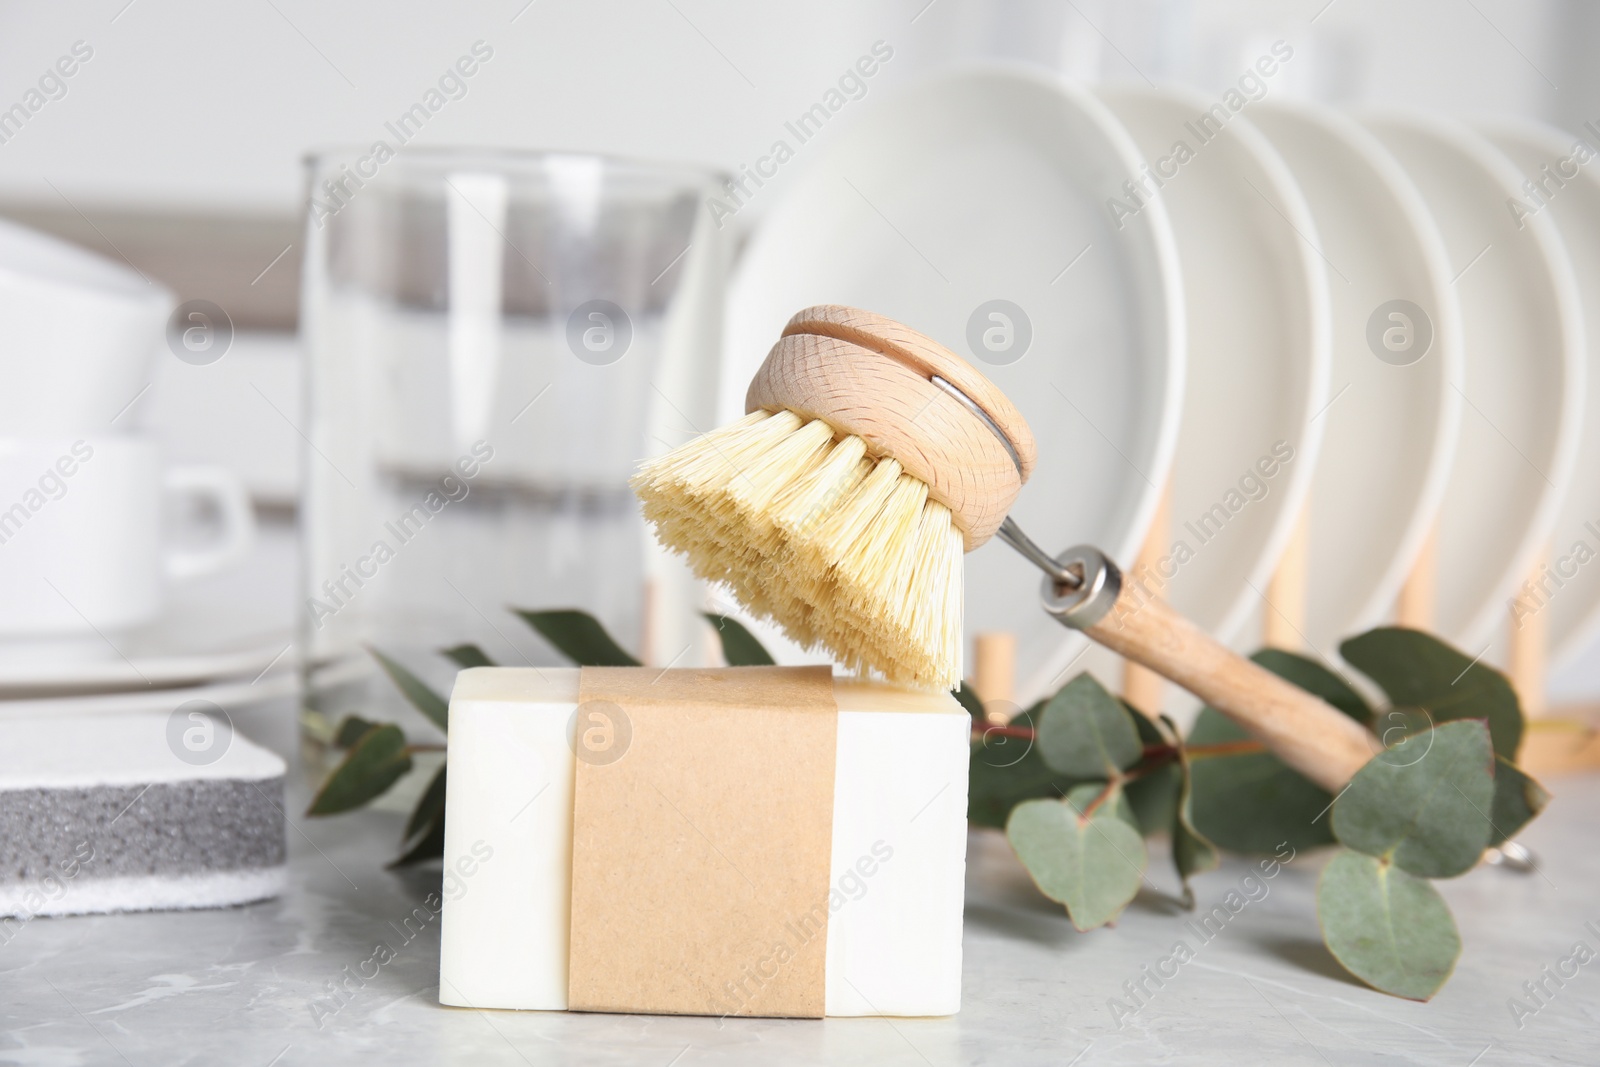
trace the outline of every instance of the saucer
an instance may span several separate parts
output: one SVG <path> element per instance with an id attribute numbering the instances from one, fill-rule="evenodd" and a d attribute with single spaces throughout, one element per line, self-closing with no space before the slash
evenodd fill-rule
<path id="1" fill-rule="evenodd" d="M 35 697 L 195 685 L 222 679 L 255 679 L 274 673 L 290 673 L 295 659 L 292 635 L 288 630 L 261 626 L 261 621 L 217 610 L 201 611 L 174 612 L 142 628 L 79 638 L 0 641 L 0 699 L 25 701 Z"/>

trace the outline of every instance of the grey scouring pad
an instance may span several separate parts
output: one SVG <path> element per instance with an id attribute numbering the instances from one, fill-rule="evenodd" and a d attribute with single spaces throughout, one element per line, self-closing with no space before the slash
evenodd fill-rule
<path id="1" fill-rule="evenodd" d="M 185 734 L 192 724 L 163 715 L 128 715 L 0 719 L 0 918 L 0 944 L 16 921 L 40 915 L 217 907 L 277 896 L 285 883 L 284 760 L 217 723 L 215 731 Z M 210 748 L 187 749 L 184 736 L 204 740 Z"/>

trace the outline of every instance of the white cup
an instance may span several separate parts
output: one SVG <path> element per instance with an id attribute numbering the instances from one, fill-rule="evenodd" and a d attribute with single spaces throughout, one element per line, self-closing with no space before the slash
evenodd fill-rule
<path id="1" fill-rule="evenodd" d="M 0 439 L 0 637 L 66 638 L 126 629 L 158 618 L 168 584 L 217 572 L 243 560 L 251 550 L 255 529 L 248 497 L 240 480 L 224 468 L 195 466 L 163 468 L 157 443 L 140 437 L 90 437 L 84 438 Z M 163 525 L 165 505 L 177 498 L 208 506 L 218 517 L 216 536 L 201 547 L 175 547 Z"/>
<path id="2" fill-rule="evenodd" d="M 171 293 L 122 265 L 43 234 L 0 220 L 0 374 L 8 387 L 0 391 L 0 425 L 7 434 L 32 437 L 116 432 L 113 423 L 150 382 L 153 360 L 161 346 L 173 300 Z"/>

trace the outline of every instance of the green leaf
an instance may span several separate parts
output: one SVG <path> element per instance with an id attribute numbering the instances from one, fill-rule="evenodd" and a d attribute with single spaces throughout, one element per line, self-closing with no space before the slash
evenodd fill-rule
<path id="1" fill-rule="evenodd" d="M 476 644 L 466 643 L 441 650 L 441 654 L 450 659 L 463 669 L 467 669 L 479 667 L 489 667 L 497 665 Z"/>
<path id="2" fill-rule="evenodd" d="M 314 816 L 336 814 L 362 806 L 388 790 L 396 780 L 412 768 L 403 731 L 393 724 L 384 724 L 367 732 L 332 773 L 313 799 L 307 814 Z"/>
<path id="3" fill-rule="evenodd" d="M 1176 766 L 1179 771 L 1179 796 L 1174 808 L 1171 826 L 1173 863 L 1183 887 L 1183 899 L 1186 906 L 1193 908 L 1193 895 L 1189 882 L 1192 875 L 1212 870 L 1218 867 L 1220 860 L 1218 848 L 1195 828 L 1192 813 L 1192 786 L 1187 759 L 1180 753 Z"/>
<path id="4" fill-rule="evenodd" d="M 333 744 L 340 749 L 347 749 L 355 745 L 368 730 L 375 728 L 378 724 L 355 715 L 347 715 L 339 724 L 336 729 Z"/>
<path id="5" fill-rule="evenodd" d="M 1110 790 L 1108 795 L 1103 803 L 1102 810 L 1122 821 L 1142 837 L 1142 828 L 1137 815 L 1127 799 L 1123 783 L 1117 783 L 1117 787 Z M 1105 783 L 1085 783 L 1085 784 L 1105 789 Z"/>
<path id="6" fill-rule="evenodd" d="M 410 671 L 377 650 L 368 649 L 408 701 L 442 731 L 447 731 L 448 719 L 448 703 Z"/>
<path id="7" fill-rule="evenodd" d="M 1333 796 L 1294 771 L 1269 751 L 1223 755 L 1194 755 L 1190 762 L 1192 820 L 1197 832 L 1224 849 L 1253 854 L 1274 854 L 1281 843 L 1298 851 L 1334 843 L 1328 813 Z M 1358 719 L 1372 716 L 1371 708 L 1336 675 L 1311 660 L 1278 650 L 1262 649 L 1251 657 L 1253 662 L 1324 699 L 1338 709 Z M 1187 739 L 1189 746 L 1218 745 L 1251 740 L 1251 734 L 1212 708 L 1203 708 L 1196 720 Z"/>
<path id="8" fill-rule="evenodd" d="M 969 767 L 969 821 L 974 825 L 1004 828 L 1012 808 L 1021 801 L 1043 797 L 1057 797 L 1079 783 L 1054 771 L 1044 763 L 1034 740 L 1000 736 L 992 727 L 972 743 Z M 1033 727 L 1043 702 L 1013 718 L 1011 726 L 1025 729 Z"/>
<path id="9" fill-rule="evenodd" d="M 1447 905 L 1431 884 L 1376 858 L 1341 848 L 1324 870 L 1317 887 L 1317 909 L 1325 943 L 1338 961 L 1353 975 L 1382 992 L 1419 1001 L 1428 1000 L 1448 979 L 1462 950 L 1459 934 Z"/>
<path id="10" fill-rule="evenodd" d="M 975 725 L 982 727 L 987 721 L 986 714 L 980 698 L 972 688 L 964 682 L 951 691 L 952 695 L 962 707 L 967 710 Z"/>
<path id="11" fill-rule="evenodd" d="M 1145 837 L 1172 830 L 1182 787 L 1183 774 L 1175 761 L 1167 761 L 1151 769 L 1133 768 L 1137 775 L 1123 782 L 1123 791 L 1138 828 Z M 1141 744 L 1146 748 L 1145 760 L 1151 759 L 1150 749 L 1176 746 L 1181 735 L 1172 720 L 1164 715 L 1154 721 L 1125 700 L 1120 701 L 1133 719 Z"/>
<path id="12" fill-rule="evenodd" d="M 1339 648 L 1344 659 L 1378 684 L 1396 707 L 1422 709 L 1435 723 L 1477 718 L 1487 720 L 1496 753 L 1514 761 L 1525 725 L 1520 704 L 1507 678 L 1425 632 L 1396 627 L 1383 627 L 1345 641 Z M 1393 738 L 1385 737 L 1386 746 Z"/>
<path id="13" fill-rule="evenodd" d="M 1224 849 L 1250 854 L 1272 855 L 1281 843 L 1300 851 L 1333 843 L 1328 811 L 1333 796 L 1294 771 L 1268 751 L 1229 755 L 1193 755 L 1190 764 L 1190 814 L 1197 831 Z M 1214 710 L 1205 707 L 1196 720 L 1188 740 L 1189 747 L 1247 741 L 1251 735 Z"/>
<path id="14" fill-rule="evenodd" d="M 1037 744 L 1044 762 L 1060 774 L 1081 779 L 1114 777 L 1141 759 L 1142 748 L 1134 721 L 1127 709 L 1091 675 L 1082 672 L 1047 701 L 1039 717 Z"/>
<path id="15" fill-rule="evenodd" d="M 1494 798 L 1491 813 L 1492 827 L 1488 845 L 1496 846 L 1513 837 L 1547 805 L 1550 795 L 1538 782 L 1503 757 L 1496 757 Z"/>
<path id="16" fill-rule="evenodd" d="M 1372 727 L 1385 749 L 1397 749 L 1419 735 L 1425 734 L 1437 724 L 1433 717 L 1421 708 L 1391 707 L 1379 713 Z"/>
<path id="17" fill-rule="evenodd" d="M 584 612 L 570 609 L 539 611 L 512 609 L 531 627 L 560 652 L 579 666 L 639 666 L 639 661 L 621 648 L 596 618 Z"/>
<path id="18" fill-rule="evenodd" d="M 446 768 L 441 766 L 432 779 L 410 815 L 402 837 L 402 841 L 409 841 L 436 820 L 441 819 L 445 808 L 446 786 Z"/>
<path id="19" fill-rule="evenodd" d="M 1142 746 L 1171 745 L 1178 736 L 1170 719 L 1163 715 L 1158 720 L 1150 718 L 1126 700 L 1118 697 L 1118 701 L 1127 713 L 1135 726 L 1137 735 Z M 1173 731 L 1169 736 L 1168 729 Z"/>
<path id="20" fill-rule="evenodd" d="M 1117 784 L 1086 783 L 1072 790 L 1063 800 L 1035 799 L 1017 805 L 1007 822 L 1007 837 L 1038 888 L 1051 899 L 1064 905 L 1073 924 L 1079 930 L 1093 929 L 1114 920 L 1137 893 L 1146 866 L 1146 852 L 1142 838 L 1115 809 Z M 1099 799 L 1100 803 L 1087 817 L 1083 814 Z"/>
<path id="21" fill-rule="evenodd" d="M 429 825 L 426 832 L 411 849 L 388 865 L 390 869 L 408 866 L 430 859 L 442 857 L 445 837 L 443 812 Z"/>
<path id="22" fill-rule="evenodd" d="M 1313 694 L 1364 725 L 1371 725 L 1373 718 L 1373 710 L 1363 697 L 1342 678 L 1318 661 L 1282 649 L 1263 648 L 1251 656 L 1252 661 L 1300 688 Z"/>
<path id="23" fill-rule="evenodd" d="M 1146 836 L 1169 831 L 1174 824 L 1182 785 L 1182 773 L 1174 761 L 1124 783 L 1124 792 L 1142 833 Z"/>
<path id="24" fill-rule="evenodd" d="M 1333 806 L 1332 830 L 1341 843 L 1360 852 L 1390 860 L 1406 872 L 1429 878 L 1453 877 L 1473 867 L 1487 846 L 1491 830 L 1489 814 L 1494 797 L 1494 756 L 1487 727 L 1477 720 L 1446 723 L 1370 760 L 1354 777 Z"/>
<path id="25" fill-rule="evenodd" d="M 703 612 L 703 616 L 717 629 L 725 661 L 729 667 L 774 665 L 775 661 L 755 636 L 738 621 L 728 616 Z"/>

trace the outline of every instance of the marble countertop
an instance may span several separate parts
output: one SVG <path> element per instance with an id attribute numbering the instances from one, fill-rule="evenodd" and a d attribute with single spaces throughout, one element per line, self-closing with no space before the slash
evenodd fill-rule
<path id="1" fill-rule="evenodd" d="M 1320 943 L 1312 901 L 1320 857 L 1300 856 L 1207 942 L 1196 936 L 1169 896 L 1176 886 L 1163 858 L 1152 862 L 1151 882 L 1114 929 L 1076 934 L 1060 910 L 1037 894 L 998 833 L 979 831 L 970 837 L 963 1011 L 950 1019 L 751 1020 L 475 1011 L 440 1007 L 437 998 L 437 923 L 405 941 L 399 925 L 440 884 L 438 871 L 387 872 L 403 816 L 372 810 L 330 820 L 292 819 L 290 888 L 280 900 L 216 911 L 34 919 L 0 946 L 0 1064 L 298 1065 L 360 1062 L 388 1064 L 635 1064 L 684 1067 L 707 1064 L 1006 1064 L 1435 1064 L 1453 1067 L 1600 1062 L 1600 960 L 1579 971 L 1535 1014 L 1516 1020 L 1508 1003 L 1582 941 L 1600 951 L 1600 855 L 1593 828 L 1600 814 L 1600 778 L 1555 780 L 1556 803 L 1523 837 L 1541 861 L 1539 874 L 1483 868 L 1443 885 L 1467 946 L 1457 972 L 1435 1002 L 1420 1005 L 1376 994 L 1344 975 Z M 1194 957 L 1138 1004 L 1123 989 L 1168 955 L 1180 937 L 1195 949 Z M 1233 858 L 1195 883 L 1201 909 L 1218 904 L 1253 866 Z M 337 1001 L 328 988 L 370 957 L 381 941 L 396 953 L 377 975 Z M 307 789 L 296 781 L 290 795 L 302 811 Z"/>

